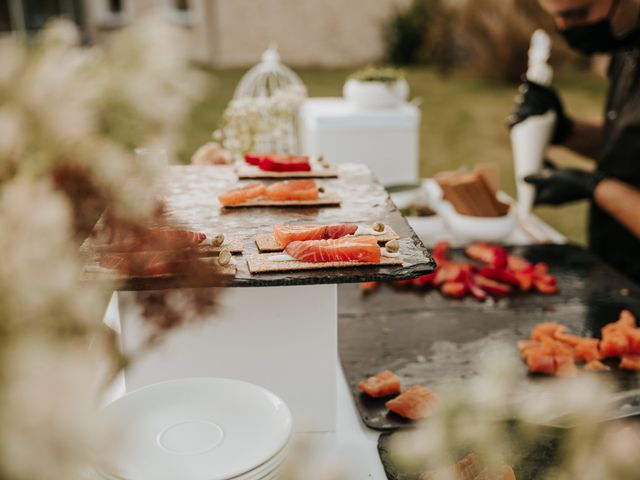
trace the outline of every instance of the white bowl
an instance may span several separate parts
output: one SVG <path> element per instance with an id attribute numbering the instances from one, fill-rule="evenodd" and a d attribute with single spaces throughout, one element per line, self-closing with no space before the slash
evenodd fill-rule
<path id="1" fill-rule="evenodd" d="M 362 81 L 353 79 L 349 79 L 345 84 L 343 90 L 344 97 L 348 102 L 357 107 L 362 109 L 369 110 L 393 108 L 399 106 L 408 98 L 409 90 L 408 83 L 403 78 L 392 83 L 387 83 L 375 81 Z"/>
<path id="2" fill-rule="evenodd" d="M 479 217 L 463 215 L 457 212 L 449 202 L 442 202 L 439 212 L 442 216 L 447 227 L 455 238 L 472 241 L 498 242 L 504 240 L 514 231 L 516 224 L 516 218 L 513 206 L 506 215 L 501 217 Z"/>

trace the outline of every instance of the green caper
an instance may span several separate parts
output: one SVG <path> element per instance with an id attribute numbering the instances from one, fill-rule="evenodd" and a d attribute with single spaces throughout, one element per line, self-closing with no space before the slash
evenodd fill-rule
<path id="1" fill-rule="evenodd" d="M 372 229 L 376 232 L 384 232 L 385 228 L 384 224 L 380 223 L 381 222 L 377 222 L 373 224 Z"/>
<path id="2" fill-rule="evenodd" d="M 224 249 L 220 251 L 218 258 L 218 264 L 221 266 L 225 266 L 230 264 L 232 256 L 230 251 L 228 249 Z"/>
<path id="3" fill-rule="evenodd" d="M 212 246 L 217 247 L 221 246 L 224 242 L 225 238 L 223 234 L 219 233 L 212 236 L 211 243 Z"/>
<path id="4" fill-rule="evenodd" d="M 387 242 L 385 246 L 386 251 L 390 253 L 397 253 L 399 250 L 399 242 L 396 240 L 390 240 L 392 241 Z"/>
<path id="5" fill-rule="evenodd" d="M 325 193 L 325 188 L 321 186 L 319 187 L 318 188 L 318 192 L 321 193 Z"/>

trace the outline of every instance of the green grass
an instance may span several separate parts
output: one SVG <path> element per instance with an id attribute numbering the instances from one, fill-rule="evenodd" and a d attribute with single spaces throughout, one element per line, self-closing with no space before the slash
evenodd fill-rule
<path id="1" fill-rule="evenodd" d="M 503 189 L 513 195 L 515 191 L 511 150 L 508 132 L 504 125 L 516 91 L 514 85 L 506 85 L 468 75 L 460 74 L 444 78 L 426 68 L 408 69 L 408 78 L 413 96 L 421 99 L 422 120 L 420 136 L 420 173 L 424 178 L 437 172 L 484 162 L 494 162 L 501 166 Z M 195 149 L 208 140 L 245 69 L 205 72 L 211 79 L 206 98 L 195 108 L 185 133 L 185 140 L 180 159 L 186 162 Z M 591 74 L 573 71 L 563 71 L 557 75 L 555 83 L 560 92 L 568 111 L 577 116 L 598 117 L 603 109 L 606 81 Z M 538 208 L 536 213 L 576 243 L 585 243 L 586 204 L 585 203 L 561 208 Z M 297 69 L 311 96 L 340 96 L 345 79 L 351 71 L 343 69 Z M 580 159 L 559 149 L 553 149 L 549 155 L 561 164 L 586 165 Z"/>

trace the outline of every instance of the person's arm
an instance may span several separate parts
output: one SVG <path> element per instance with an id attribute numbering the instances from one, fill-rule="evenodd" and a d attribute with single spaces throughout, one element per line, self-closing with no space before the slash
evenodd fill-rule
<path id="1" fill-rule="evenodd" d="M 572 130 L 570 134 L 561 145 L 583 156 L 593 159 L 597 158 L 603 145 L 603 123 L 586 120 L 574 120 Z"/>
<path id="2" fill-rule="evenodd" d="M 628 184 L 616 179 L 608 178 L 603 178 L 597 185 L 594 191 L 594 198 L 597 205 L 623 225 L 638 238 L 640 238 L 640 190 Z"/>

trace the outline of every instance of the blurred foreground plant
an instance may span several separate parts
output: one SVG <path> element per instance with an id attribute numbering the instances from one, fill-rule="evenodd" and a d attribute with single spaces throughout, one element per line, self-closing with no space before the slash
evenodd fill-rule
<path id="1" fill-rule="evenodd" d="M 404 470 L 423 474 L 420 479 L 439 480 L 457 480 L 471 478 L 498 480 L 512 478 L 502 472 L 505 464 L 512 466 L 518 479 L 591 480 L 631 480 L 640 478 L 640 439 L 637 434 L 617 423 L 602 421 L 610 415 L 612 389 L 595 375 L 569 379 L 555 379 L 532 386 L 523 384 L 519 370 L 513 367 L 519 360 L 505 351 L 496 350 L 488 353 L 478 368 L 483 374 L 442 393 L 438 411 L 416 430 L 397 434 L 391 444 L 391 455 Z M 482 463 L 486 476 L 472 477 L 461 475 L 450 467 L 472 451 Z M 558 427 L 554 425 L 565 425 L 571 428 Z"/>
<path id="2" fill-rule="evenodd" d="M 0 426 L 0 479 L 71 479 L 93 477 L 89 468 L 92 448 L 113 440 L 113 432 L 99 431 L 93 422 L 103 382 L 122 364 L 113 333 L 101 323 L 106 302 L 117 285 L 94 284 L 80 281 L 84 265 L 77 248 L 103 211 L 107 228 L 133 231 L 161 221 L 162 206 L 155 197 L 158 168 L 152 161 L 133 156 L 134 146 L 161 147 L 171 153 L 177 141 L 176 134 L 202 85 L 185 61 L 180 34 L 166 25 L 149 19 L 114 36 L 106 47 L 81 48 L 76 27 L 65 21 L 53 21 L 32 44 L 13 37 L 0 40 Z M 159 318 L 163 313 L 151 308 L 154 327 L 160 332 L 181 323 L 172 310 L 170 322 Z M 184 316 L 190 316 L 189 303 L 180 304 Z M 213 299 L 188 298 L 211 306 Z M 192 305 L 200 314 L 202 305 Z"/>

